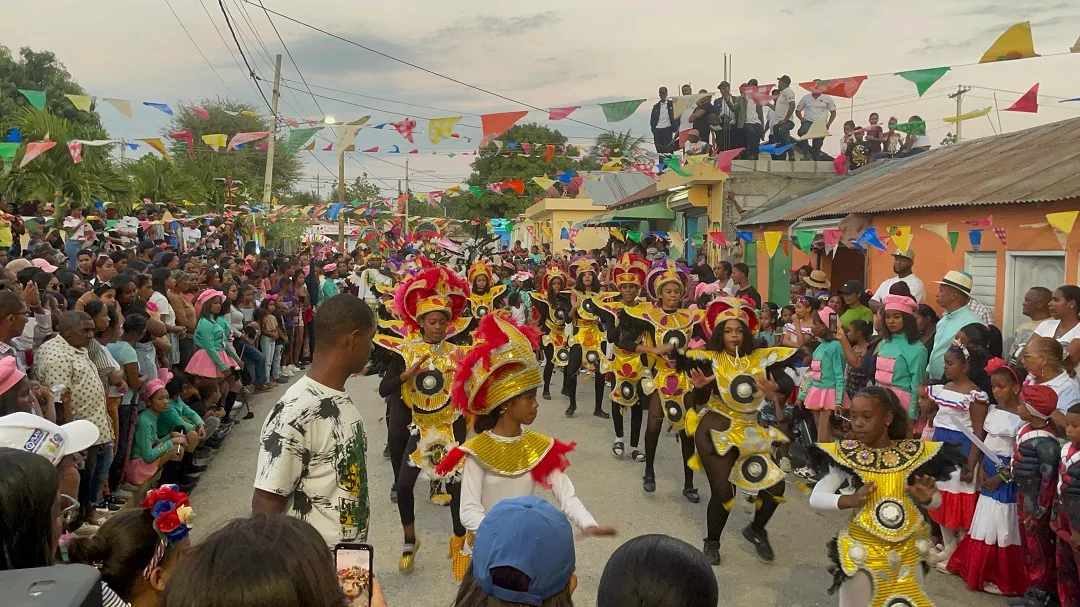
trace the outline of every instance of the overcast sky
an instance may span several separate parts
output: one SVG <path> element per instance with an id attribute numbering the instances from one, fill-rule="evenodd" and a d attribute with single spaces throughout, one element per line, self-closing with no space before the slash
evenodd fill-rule
<path id="1" fill-rule="evenodd" d="M 266 7 L 378 51 L 536 107 L 583 106 L 571 116 L 593 126 L 567 121 L 551 123 L 574 142 L 588 144 L 606 124 L 597 102 L 650 97 L 633 117 L 610 127 L 648 136 L 648 109 L 661 85 L 675 91 L 682 82 L 713 91 L 723 76 L 724 52 L 733 55 L 733 83 L 755 78 L 766 84 L 785 73 L 800 81 L 974 63 L 1008 25 L 1031 20 L 1038 59 L 954 68 L 920 99 L 911 83 L 891 75 L 867 79 L 853 102 L 838 98 L 840 121 L 852 116 L 861 125 L 872 110 L 904 121 L 913 113 L 925 118 L 935 145 L 951 129 L 940 119 L 956 112 L 955 102 L 945 96 L 962 84 L 975 87 L 964 100 L 964 112 L 994 104 L 994 88 L 1002 109 L 1037 82 L 1041 82 L 1039 114 L 1000 113 L 1005 132 L 1080 116 L 1080 102 L 1058 103 L 1061 98 L 1080 97 L 1080 54 L 1048 56 L 1067 52 L 1080 35 L 1080 2 L 1059 0 L 1001 1 L 880 0 L 870 3 L 847 0 L 781 0 L 763 4 L 688 0 L 672 3 L 626 0 L 616 3 L 553 0 L 543 3 L 473 0 L 454 2 L 403 0 L 379 3 L 321 0 L 264 0 Z M 92 95 L 178 104 L 209 96 L 238 98 L 266 108 L 245 72 L 217 0 L 168 0 L 195 43 L 190 40 L 164 0 L 131 0 L 23 2 L 17 11 L 5 11 L 4 46 L 53 50 L 80 84 Z M 416 146 L 423 155 L 410 156 L 414 190 L 442 189 L 467 176 L 472 156 L 431 156 L 432 149 L 459 152 L 474 148 L 480 134 L 478 114 L 527 108 L 391 60 L 280 17 L 271 17 L 314 93 L 379 109 L 374 111 L 323 98 L 313 99 L 299 82 L 286 83 L 279 112 L 284 116 L 349 120 L 371 114 L 373 124 L 412 116 L 426 131 L 426 118 L 465 115 L 456 132 L 475 139 L 434 145 L 421 133 L 412 146 L 392 130 L 361 130 L 357 148 L 398 145 L 404 152 Z M 264 11 L 241 0 L 224 0 L 253 68 L 269 81 L 274 76 L 269 56 L 283 49 Z M 158 137 L 168 117 L 140 106 L 130 121 L 107 106 L 98 109 L 113 138 Z M 406 155 L 353 155 L 346 160 L 347 180 L 365 171 L 396 187 Z M 315 152 L 330 171 L 306 154 L 309 177 L 336 178 L 336 154 Z M 964 123 L 964 139 L 994 134 L 986 118 Z M 285 57 L 282 77 L 300 81 L 297 68 Z M 546 113 L 533 111 L 524 120 L 546 123 Z M 838 135 L 825 144 L 829 152 L 840 146 Z M 412 108 L 398 101 L 440 108 Z"/>

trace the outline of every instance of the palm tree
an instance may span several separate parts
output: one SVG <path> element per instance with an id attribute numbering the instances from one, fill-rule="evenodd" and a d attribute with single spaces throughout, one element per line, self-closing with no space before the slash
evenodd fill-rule
<path id="1" fill-rule="evenodd" d="M 631 129 L 624 133 L 620 132 L 608 132 L 600 134 L 596 139 L 596 146 L 602 150 L 606 148 L 610 150 L 606 155 L 613 156 L 617 156 L 636 157 L 645 153 L 643 146 L 646 140 L 644 137 L 639 137 L 632 134 Z"/>

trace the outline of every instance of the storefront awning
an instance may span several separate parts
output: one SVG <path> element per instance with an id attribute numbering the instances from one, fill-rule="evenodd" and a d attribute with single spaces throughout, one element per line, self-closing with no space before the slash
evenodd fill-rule
<path id="1" fill-rule="evenodd" d="M 584 227 L 599 227 L 616 225 L 627 222 L 638 222 L 642 220 L 661 219 L 669 220 L 674 219 L 674 212 L 669 209 L 665 202 L 655 202 L 649 204 L 633 207 L 623 208 L 605 213 L 581 222 L 573 227 L 579 228 Z"/>

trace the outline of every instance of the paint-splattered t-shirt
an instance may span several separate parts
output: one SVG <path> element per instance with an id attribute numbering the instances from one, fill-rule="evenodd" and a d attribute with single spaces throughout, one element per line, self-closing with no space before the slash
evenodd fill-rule
<path id="1" fill-rule="evenodd" d="M 315 526 L 330 546 L 343 541 L 367 541 L 369 509 L 366 463 L 366 437 L 361 416 L 347 393 L 332 389 L 305 376 L 295 383 L 274 406 L 261 431 L 260 449 L 254 488 L 288 497 L 287 512 Z"/>

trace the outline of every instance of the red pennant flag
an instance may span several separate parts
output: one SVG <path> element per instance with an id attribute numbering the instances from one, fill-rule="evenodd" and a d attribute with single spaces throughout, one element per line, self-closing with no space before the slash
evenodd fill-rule
<path id="1" fill-rule="evenodd" d="M 709 233 L 710 239 L 717 245 L 721 247 L 727 247 L 727 242 L 726 235 L 724 232 L 714 231 Z"/>
<path id="2" fill-rule="evenodd" d="M 329 143 L 327 147 L 322 150 L 324 151 L 331 151 L 333 146 L 333 143 Z"/>
<path id="3" fill-rule="evenodd" d="M 554 108 L 549 109 L 549 120 L 553 121 L 565 119 L 574 111 L 582 106 L 568 106 L 570 107 Z"/>
<path id="4" fill-rule="evenodd" d="M 992 229 L 994 233 L 998 238 L 1003 246 L 1007 248 L 1007 241 L 1006 228 L 996 227 Z"/>
<path id="5" fill-rule="evenodd" d="M 521 146 L 523 151 L 526 155 L 530 154 L 531 146 L 531 144 L 527 143 L 522 143 Z"/>
<path id="6" fill-rule="evenodd" d="M 82 153 L 82 143 L 75 141 L 71 141 L 66 143 L 74 165 L 83 162 Z"/>
<path id="7" fill-rule="evenodd" d="M 977 228 L 984 228 L 992 226 L 992 215 L 985 219 L 971 220 L 965 220 L 964 223 L 973 226 Z"/>
<path id="8" fill-rule="evenodd" d="M 186 108 L 188 109 L 201 119 L 206 120 L 210 118 L 209 111 L 201 107 L 193 107 L 195 106 Z"/>
<path id="9" fill-rule="evenodd" d="M 379 151 L 379 146 L 374 146 L 374 147 L 363 150 L 361 151 L 368 153 L 375 153 Z"/>
<path id="10" fill-rule="evenodd" d="M 757 104 L 762 105 L 766 105 L 772 101 L 771 92 L 775 87 L 772 85 L 764 85 L 760 86 L 744 86 L 740 87 L 740 93 L 746 95 Z"/>
<path id="11" fill-rule="evenodd" d="M 545 162 L 550 163 L 553 159 L 555 152 L 555 145 L 546 145 Z"/>
<path id="12" fill-rule="evenodd" d="M 1031 113 L 1038 113 L 1038 97 L 1039 83 L 1036 83 L 1031 89 L 1004 111 L 1009 111 Z"/>
<path id="13" fill-rule="evenodd" d="M 195 155 L 193 144 L 193 137 L 191 131 L 177 131 L 170 134 L 169 137 L 175 139 L 181 139 L 186 142 L 189 152 L 189 157 L 194 157 Z"/>
<path id="14" fill-rule="evenodd" d="M 419 154 L 418 149 L 414 149 L 410 151 L 409 154 Z"/>
<path id="15" fill-rule="evenodd" d="M 523 195 L 524 191 L 524 181 L 519 179 L 505 182 L 502 184 L 504 187 L 508 187 L 520 195 Z"/>
<path id="16" fill-rule="evenodd" d="M 784 254 L 790 256 L 789 243 L 789 241 L 785 240 L 783 240 L 781 244 Z"/>
<path id="17" fill-rule="evenodd" d="M 40 142 L 33 142 L 27 143 L 22 160 L 20 161 L 19 168 L 26 166 L 30 162 L 56 145 L 56 142 L 52 141 L 44 141 Z"/>
<path id="18" fill-rule="evenodd" d="M 727 173 L 731 173 L 731 166 L 733 159 L 741 153 L 746 148 L 738 148 L 736 149 L 719 152 L 716 157 L 716 168 Z"/>
<path id="19" fill-rule="evenodd" d="M 855 95 L 867 77 L 866 75 L 846 78 L 823 80 L 817 80 L 800 83 L 801 87 L 813 93 L 822 93 L 837 97 L 850 98 Z"/>
<path id="20" fill-rule="evenodd" d="M 529 112 L 527 111 L 515 111 L 509 112 L 486 114 L 481 116 L 483 137 L 481 143 L 481 147 L 485 147 L 491 141 L 503 133 Z"/>
<path id="21" fill-rule="evenodd" d="M 299 124 L 299 123 L 296 119 L 292 118 L 284 118 L 285 122 L 291 127 L 294 128 L 298 128 Z"/>

